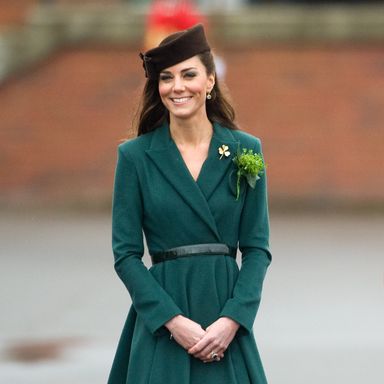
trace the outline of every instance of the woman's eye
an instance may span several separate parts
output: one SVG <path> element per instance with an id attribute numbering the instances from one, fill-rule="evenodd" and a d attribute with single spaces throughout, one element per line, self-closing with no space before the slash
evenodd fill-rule
<path id="1" fill-rule="evenodd" d="M 197 74 L 194 72 L 186 72 L 185 75 L 185 77 L 190 78 L 192 78 L 196 76 Z"/>
<path id="2" fill-rule="evenodd" d="M 172 77 L 169 75 L 160 75 L 159 79 L 162 81 L 166 81 L 171 79 Z"/>

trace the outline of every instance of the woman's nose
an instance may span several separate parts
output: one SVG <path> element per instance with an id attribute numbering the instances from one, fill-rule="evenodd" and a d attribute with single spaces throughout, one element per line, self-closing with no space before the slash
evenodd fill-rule
<path id="1" fill-rule="evenodd" d="M 179 77 L 175 77 L 174 82 L 174 91 L 183 91 L 184 89 L 184 83 L 183 79 Z"/>

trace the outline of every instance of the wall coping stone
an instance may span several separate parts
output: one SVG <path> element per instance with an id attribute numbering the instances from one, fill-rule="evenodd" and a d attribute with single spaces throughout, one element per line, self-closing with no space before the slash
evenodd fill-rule
<path id="1" fill-rule="evenodd" d="M 260 5 L 229 12 L 210 11 L 207 15 L 210 25 L 210 32 L 214 39 L 223 46 L 241 46 L 264 42 L 301 43 L 375 43 L 384 41 L 384 5 L 323 5 L 317 6 L 289 5 Z M 145 8 L 129 5 L 112 5 L 106 6 L 94 4 L 78 5 L 46 5 L 40 4 L 31 10 L 23 26 L 10 28 L 0 32 L 0 83 L 10 76 L 38 62 L 64 46 L 72 46 L 80 44 L 100 44 L 117 45 L 126 44 L 140 46 L 145 29 Z"/>

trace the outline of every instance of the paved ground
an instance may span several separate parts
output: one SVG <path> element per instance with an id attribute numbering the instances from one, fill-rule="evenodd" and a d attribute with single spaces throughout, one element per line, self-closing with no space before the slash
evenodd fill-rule
<path id="1" fill-rule="evenodd" d="M 255 325 L 255 332 L 270 384 L 377 384 L 384 383 L 384 262 L 383 251 L 384 217 L 347 215 L 342 216 L 324 215 L 271 215 L 273 261 L 265 285 L 263 301 Z M 97 215 L 79 216 L 61 214 L 29 215 L 13 215 L 2 213 L 0 217 L 0 309 L 0 384 L 105 384 L 118 338 L 130 301 L 123 286 L 113 271 L 110 244 L 110 221 L 108 216 Z"/>

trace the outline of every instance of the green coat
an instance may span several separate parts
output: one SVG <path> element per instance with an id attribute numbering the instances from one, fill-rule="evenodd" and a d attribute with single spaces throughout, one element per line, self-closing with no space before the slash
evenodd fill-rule
<path id="1" fill-rule="evenodd" d="M 232 160 L 239 146 L 261 152 L 260 140 L 246 133 L 233 130 L 215 124 L 207 158 L 195 183 L 170 135 L 168 124 L 120 145 L 114 186 L 112 239 L 116 271 L 128 290 L 133 302 L 118 345 L 108 384 L 266 384 L 266 380 L 252 330 L 253 324 L 260 301 L 263 281 L 271 258 L 268 245 L 269 225 L 265 173 L 257 182 L 254 190 L 242 182 L 240 200 L 235 199 L 236 167 Z M 190 355 L 170 337 L 164 324 L 176 314 L 182 314 L 206 327 L 222 316 L 230 317 L 241 325 L 221 362 L 204 363 Z M 148 270 L 142 262 L 143 248 L 143 230 L 150 254 L 178 246 L 202 243 L 225 243 L 232 247 L 240 247 L 242 266 L 240 272 L 236 261 L 231 257 L 220 255 L 194 255 L 156 264 Z M 219 159 L 218 148 L 224 144 L 230 147 L 231 156 Z"/>

